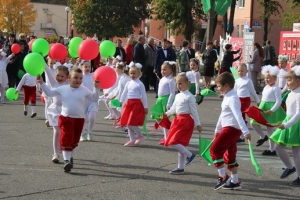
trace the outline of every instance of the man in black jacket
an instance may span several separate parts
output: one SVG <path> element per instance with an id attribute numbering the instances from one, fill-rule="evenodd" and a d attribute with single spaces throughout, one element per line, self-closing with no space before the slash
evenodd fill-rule
<path id="1" fill-rule="evenodd" d="M 119 39 L 115 42 L 117 43 L 116 51 L 114 57 L 117 57 L 119 55 L 124 63 L 125 63 L 126 59 L 126 54 L 124 48 L 122 47 L 122 43 L 121 39 Z"/>
<path id="2" fill-rule="evenodd" d="M 141 80 L 144 84 L 144 77 L 145 73 L 143 72 L 147 71 L 146 68 L 145 64 L 146 62 L 144 46 L 145 42 L 145 37 L 142 35 L 140 35 L 137 40 L 138 40 L 138 43 L 135 45 L 133 55 L 133 62 L 138 63 L 139 63 L 142 65 L 142 69 L 143 77 L 142 75 Z"/>

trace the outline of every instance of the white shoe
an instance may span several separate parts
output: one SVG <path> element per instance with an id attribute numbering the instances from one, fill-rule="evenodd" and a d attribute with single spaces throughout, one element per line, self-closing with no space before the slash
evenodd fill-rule
<path id="1" fill-rule="evenodd" d="M 54 163 L 59 163 L 59 156 L 57 154 L 53 154 L 52 161 Z"/>
<path id="2" fill-rule="evenodd" d="M 87 133 L 87 139 L 88 141 L 92 141 L 93 136 L 92 133 Z"/>
<path id="3" fill-rule="evenodd" d="M 106 119 L 106 120 L 111 118 L 111 115 L 110 114 L 107 116 L 103 118 Z"/>
<path id="4" fill-rule="evenodd" d="M 80 141 L 87 141 L 87 134 L 85 133 L 83 133 L 80 138 Z"/>

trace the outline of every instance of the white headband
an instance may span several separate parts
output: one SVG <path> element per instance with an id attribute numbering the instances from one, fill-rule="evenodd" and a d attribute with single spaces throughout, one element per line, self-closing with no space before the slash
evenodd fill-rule
<path id="1" fill-rule="evenodd" d="M 286 61 L 287 62 L 289 60 L 287 55 L 279 55 L 278 58 L 278 60 Z"/>
<path id="2" fill-rule="evenodd" d="M 295 72 L 296 76 L 300 76 L 300 65 L 298 65 L 294 66 L 291 70 L 293 70 Z"/>
<path id="3" fill-rule="evenodd" d="M 118 55 L 114 58 L 120 61 L 122 60 L 121 56 L 119 55 Z"/>
<path id="4" fill-rule="evenodd" d="M 264 75 L 267 73 L 268 73 L 272 76 L 278 76 L 279 72 L 279 68 L 277 66 L 265 65 L 267 66 L 263 66 L 262 69 L 261 73 Z"/>
<path id="5" fill-rule="evenodd" d="M 123 65 L 125 64 L 122 62 L 118 62 L 117 61 L 116 66 Z"/>
<path id="6" fill-rule="evenodd" d="M 178 64 L 174 61 L 164 61 L 170 65 L 175 65 Z"/>
<path id="7" fill-rule="evenodd" d="M 129 65 L 130 68 L 135 66 L 137 68 L 141 69 L 142 67 L 143 66 L 139 63 L 137 63 L 131 62 Z"/>

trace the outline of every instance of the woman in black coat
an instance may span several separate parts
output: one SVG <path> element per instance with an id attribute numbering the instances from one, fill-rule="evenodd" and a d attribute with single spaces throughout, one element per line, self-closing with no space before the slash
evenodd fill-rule
<path id="1" fill-rule="evenodd" d="M 232 51 L 232 45 L 230 44 L 226 44 L 225 47 L 226 50 L 224 54 L 223 59 L 221 63 L 221 65 L 220 74 L 224 72 L 228 72 L 231 73 L 231 71 L 230 69 L 235 61 L 240 59 L 241 57 L 241 55 L 237 56 L 239 57 L 234 58 L 233 54 L 236 54 L 240 52 L 242 50 L 240 49 L 236 51 Z"/>
<path id="2" fill-rule="evenodd" d="M 208 42 L 207 44 L 207 48 L 204 51 L 202 56 L 202 60 L 204 65 L 204 73 L 205 87 L 208 88 L 209 88 L 211 81 L 211 79 L 214 75 L 214 66 L 217 59 L 217 53 L 213 48 L 213 44 L 212 42 Z"/>

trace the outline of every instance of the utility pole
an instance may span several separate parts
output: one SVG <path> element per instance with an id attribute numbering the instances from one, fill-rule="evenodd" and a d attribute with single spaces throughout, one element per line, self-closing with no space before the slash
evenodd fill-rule
<path id="1" fill-rule="evenodd" d="M 206 43 L 212 40 L 214 33 L 214 26 L 215 10 L 215 0 L 210 0 L 211 8 L 208 14 L 207 30 L 206 35 Z M 204 44 L 205 46 L 207 45 L 205 44 Z"/>

